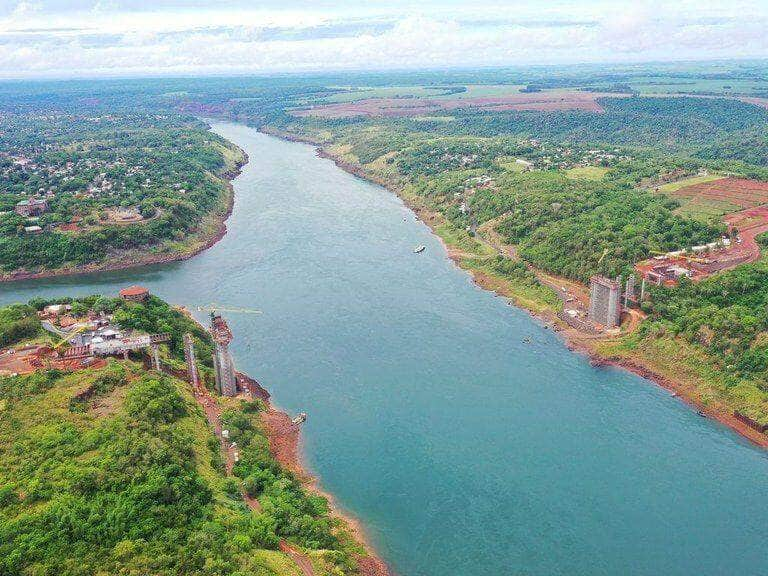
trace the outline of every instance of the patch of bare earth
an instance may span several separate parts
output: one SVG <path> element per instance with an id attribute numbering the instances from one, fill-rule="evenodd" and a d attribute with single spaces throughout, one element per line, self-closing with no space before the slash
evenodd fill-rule
<path id="1" fill-rule="evenodd" d="M 724 201 L 743 208 L 749 208 L 768 203 L 768 182 L 764 182 L 740 178 L 724 178 L 687 186 L 679 189 L 672 195 L 686 198 Z"/>

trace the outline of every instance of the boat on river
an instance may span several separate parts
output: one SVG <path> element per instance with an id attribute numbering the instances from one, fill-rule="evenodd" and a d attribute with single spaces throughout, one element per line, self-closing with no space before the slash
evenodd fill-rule
<path id="1" fill-rule="evenodd" d="M 415 247 L 413 251 L 415 253 L 419 253 L 423 252 L 426 248 L 426 246 L 422 245 Z"/>

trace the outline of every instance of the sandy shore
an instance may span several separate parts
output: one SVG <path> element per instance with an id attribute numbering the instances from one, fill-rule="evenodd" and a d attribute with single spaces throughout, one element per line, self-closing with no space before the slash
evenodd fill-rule
<path id="1" fill-rule="evenodd" d="M 147 254 L 144 250 L 138 249 L 118 252 L 110 256 L 108 261 L 70 267 L 65 267 L 37 272 L 17 271 L 9 273 L 0 273 L 0 283 L 88 274 L 136 268 L 156 264 L 160 264 L 186 260 L 191 258 L 210 248 L 223 238 L 227 232 L 226 222 L 231 215 L 234 207 L 234 191 L 231 181 L 239 175 L 243 166 L 249 162 L 248 154 L 241 150 L 242 155 L 242 162 L 238 164 L 235 170 L 224 173 L 220 176 L 226 180 L 227 199 L 226 209 L 222 214 L 217 216 L 214 225 L 216 230 L 211 234 L 199 237 L 189 249 L 165 254 Z"/>
<path id="2" fill-rule="evenodd" d="M 627 370 L 653 382 L 663 388 L 670 391 L 704 417 L 712 418 L 730 428 L 757 446 L 768 448 L 768 436 L 751 427 L 734 416 L 733 409 L 723 404 L 705 405 L 701 402 L 695 386 L 664 375 L 640 359 L 608 357 L 601 355 L 597 350 L 595 344 L 600 341 L 594 337 L 587 336 L 568 326 L 551 313 L 537 313 L 518 303 L 516 305 L 547 326 L 554 328 L 563 339 L 570 351 L 586 355 L 594 366 L 612 366 Z M 463 268 L 459 264 L 462 255 L 444 242 L 435 231 L 433 212 L 414 204 L 404 197 L 398 187 L 380 178 L 371 177 L 359 166 L 350 164 L 322 149 L 321 144 L 310 139 L 265 128 L 264 132 L 283 139 L 309 144 L 316 147 L 318 156 L 332 160 L 338 167 L 355 176 L 383 187 L 396 195 L 429 226 L 432 231 L 441 241 L 451 259 L 456 265 L 470 274 L 477 285 L 503 297 L 510 298 L 499 286 L 499 282 L 481 271 Z"/>

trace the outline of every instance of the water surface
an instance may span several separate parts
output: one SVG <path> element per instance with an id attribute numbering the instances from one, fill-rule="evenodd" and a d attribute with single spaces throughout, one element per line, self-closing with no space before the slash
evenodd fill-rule
<path id="1" fill-rule="evenodd" d="M 382 189 L 348 175 L 304 145 L 281 141 L 235 124 L 216 124 L 214 130 L 245 148 L 251 160 L 235 183 L 236 201 L 227 236 L 211 249 L 188 261 L 129 271 L 0 285 L 0 302 L 24 301 L 38 295 L 112 293 L 129 284 L 140 283 L 167 300 L 190 307 L 211 303 L 260 309 L 263 315 L 229 315 L 236 365 L 270 388 L 278 405 L 292 412 L 307 411 L 303 448 L 310 466 L 341 504 L 362 520 L 381 554 L 402 576 L 577 575 L 755 575 L 768 573 L 768 554 L 763 527 L 768 504 L 766 455 L 724 427 L 703 418 L 648 381 L 617 369 L 596 369 L 520 310 L 478 287 L 449 261 L 441 245 L 398 199 Z M 419 243 L 428 247 L 421 255 L 411 253 Z"/>

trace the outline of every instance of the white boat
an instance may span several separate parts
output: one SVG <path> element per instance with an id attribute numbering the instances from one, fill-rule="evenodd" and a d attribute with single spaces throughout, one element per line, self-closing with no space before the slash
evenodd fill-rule
<path id="1" fill-rule="evenodd" d="M 426 248 L 426 246 L 422 245 L 415 247 L 413 251 L 415 253 L 419 253 L 423 252 Z"/>

